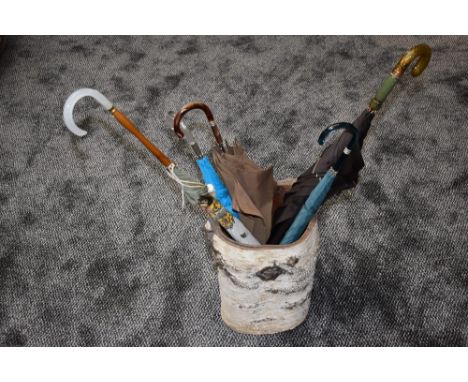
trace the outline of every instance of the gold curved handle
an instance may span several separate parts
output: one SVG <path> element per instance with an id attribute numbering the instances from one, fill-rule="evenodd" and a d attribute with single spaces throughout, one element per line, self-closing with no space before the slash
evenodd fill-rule
<path id="1" fill-rule="evenodd" d="M 430 47 L 426 44 L 419 44 L 411 49 L 403 55 L 397 64 L 393 67 L 392 74 L 397 78 L 401 77 L 408 67 L 413 61 L 417 59 L 416 65 L 412 68 L 411 73 L 413 77 L 419 76 L 425 69 L 428 65 L 431 58 L 432 51 Z"/>
<path id="2" fill-rule="evenodd" d="M 432 49 L 426 44 L 419 44 L 408 51 L 401 57 L 399 61 L 394 67 L 391 73 L 382 84 L 375 95 L 371 100 L 369 104 L 369 110 L 372 112 L 379 110 L 386 99 L 399 79 L 413 61 L 417 60 L 415 66 L 412 68 L 411 73 L 414 77 L 419 76 L 425 69 L 428 65 L 431 58 Z"/>

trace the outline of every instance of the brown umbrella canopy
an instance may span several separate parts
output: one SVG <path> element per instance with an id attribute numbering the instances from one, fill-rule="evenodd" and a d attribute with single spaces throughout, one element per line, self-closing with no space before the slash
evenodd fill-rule
<path id="1" fill-rule="evenodd" d="M 243 149 L 237 141 L 231 146 L 226 143 L 224 152 L 216 147 L 213 152 L 213 162 L 218 172 L 229 191 L 231 195 L 233 209 L 239 213 L 240 219 L 251 233 L 256 237 L 259 242 L 263 244 L 267 241 L 271 231 L 273 202 L 277 185 L 273 177 L 273 171 L 271 167 L 267 169 L 263 169 L 257 165 L 248 157 Z"/>

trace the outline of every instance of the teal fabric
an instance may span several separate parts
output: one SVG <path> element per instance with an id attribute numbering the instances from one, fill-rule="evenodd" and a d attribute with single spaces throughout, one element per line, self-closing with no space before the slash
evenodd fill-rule
<path id="1" fill-rule="evenodd" d="M 325 175 L 311 193 L 281 241 L 280 244 L 289 244 L 299 239 L 309 223 L 313 218 L 323 202 L 331 188 L 331 187 L 336 176 L 334 169 L 329 169 Z"/>
<path id="2" fill-rule="evenodd" d="M 205 184 L 212 184 L 215 190 L 216 194 L 216 198 L 218 199 L 225 209 L 232 213 L 235 217 L 239 217 L 237 212 L 234 211 L 232 207 L 232 200 L 228 190 L 217 173 L 207 156 L 203 156 L 201 159 L 197 159 L 197 163 L 200 169 Z"/>

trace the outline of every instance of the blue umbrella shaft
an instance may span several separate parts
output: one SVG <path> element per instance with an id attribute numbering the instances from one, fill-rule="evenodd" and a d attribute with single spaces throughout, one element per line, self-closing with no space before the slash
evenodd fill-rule
<path id="1" fill-rule="evenodd" d="M 295 241 L 300 237 L 307 227 L 310 221 L 313 219 L 321 205 L 324 201 L 331 187 L 336 176 L 336 173 L 333 169 L 329 169 L 325 175 L 311 193 L 282 239 L 280 244 L 289 244 Z"/>
<path id="2" fill-rule="evenodd" d="M 239 217 L 238 213 L 232 209 L 232 200 L 228 190 L 217 173 L 214 167 L 207 156 L 204 156 L 199 159 L 197 159 L 197 163 L 200 169 L 205 184 L 212 184 L 214 188 L 216 193 L 216 197 L 220 202 L 224 208 L 234 215 L 237 219 Z"/>

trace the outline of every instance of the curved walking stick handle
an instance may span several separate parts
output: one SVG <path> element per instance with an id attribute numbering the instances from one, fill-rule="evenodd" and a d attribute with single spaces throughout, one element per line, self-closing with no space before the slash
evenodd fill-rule
<path id="1" fill-rule="evenodd" d="M 180 124 L 184 115 L 188 112 L 192 110 L 198 109 L 203 111 L 208 121 L 211 128 L 217 144 L 222 151 L 225 152 L 225 150 L 222 137 L 221 136 L 220 131 L 214 119 L 213 113 L 207 105 L 203 103 L 194 102 L 186 105 L 181 108 L 176 114 L 173 121 L 173 127 L 175 132 L 179 138 L 184 138 L 184 134 L 180 127 Z"/>
<path id="2" fill-rule="evenodd" d="M 98 91 L 94 89 L 87 88 L 83 88 L 75 91 L 68 97 L 64 105 L 63 113 L 63 117 L 66 127 L 73 133 L 78 136 L 83 137 L 88 133 L 86 131 L 78 127 L 75 122 L 73 116 L 73 111 L 76 104 L 79 100 L 85 97 L 90 97 L 96 100 L 105 110 L 109 111 L 112 109 L 113 105 L 103 94 Z"/>

